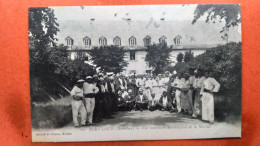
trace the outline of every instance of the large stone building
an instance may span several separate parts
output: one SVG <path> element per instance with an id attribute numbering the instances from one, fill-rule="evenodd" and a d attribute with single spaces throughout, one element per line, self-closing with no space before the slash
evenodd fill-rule
<path id="1" fill-rule="evenodd" d="M 220 32 L 223 24 L 207 24 L 204 22 L 197 22 L 196 24 L 192 25 L 190 21 L 167 21 L 165 20 L 144 22 L 146 21 L 133 21 L 129 20 L 115 21 L 98 21 L 92 20 L 88 21 L 73 21 L 59 22 L 60 26 L 60 31 L 58 35 L 59 43 L 69 46 L 70 58 L 75 60 L 76 52 L 80 51 L 85 53 L 87 62 L 91 63 L 91 58 L 88 54 L 88 50 L 92 49 L 95 46 L 114 45 L 121 46 L 126 50 L 125 59 L 129 63 L 124 72 L 123 73 L 127 75 L 132 73 L 141 74 L 150 73 L 152 69 L 148 67 L 144 59 L 145 59 L 147 46 L 153 43 L 159 43 L 166 42 L 168 46 L 172 46 L 172 51 L 170 57 L 172 64 L 175 64 L 177 54 L 181 52 L 190 51 L 196 56 L 202 53 L 207 49 L 227 42 L 227 40 L 236 42 L 241 41 L 241 36 L 236 29 L 231 29 L 229 32 L 228 38 L 222 39 Z"/>

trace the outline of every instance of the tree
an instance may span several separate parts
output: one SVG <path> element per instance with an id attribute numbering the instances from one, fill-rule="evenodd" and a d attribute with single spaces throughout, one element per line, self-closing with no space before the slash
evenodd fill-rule
<path id="1" fill-rule="evenodd" d="M 240 5 L 238 4 L 202 4 L 197 6 L 194 12 L 194 18 L 192 22 L 192 24 L 197 23 L 195 22 L 205 14 L 207 14 L 206 21 L 206 23 L 209 23 L 211 20 L 214 24 L 217 21 L 221 22 L 223 21 L 225 22 L 225 26 L 223 28 L 220 32 L 222 33 L 223 31 L 226 35 L 226 31 L 228 31 L 228 29 L 232 27 L 237 26 L 241 23 L 241 12 Z"/>
<path id="2" fill-rule="evenodd" d="M 177 58 L 177 62 L 182 62 L 184 57 L 184 54 L 182 53 L 180 53 L 178 54 L 176 60 Z"/>
<path id="3" fill-rule="evenodd" d="M 54 14 L 54 10 L 50 8 L 46 7 L 38 7 L 36 8 L 29 8 L 29 35 L 30 45 L 30 49 L 37 49 L 40 54 L 42 50 L 43 52 L 45 48 L 51 45 L 54 46 L 58 45 L 56 44 L 57 38 L 55 38 L 55 36 L 59 30 L 58 28 L 59 24 L 57 23 L 57 19 Z"/>
<path id="4" fill-rule="evenodd" d="M 147 61 L 148 66 L 153 68 L 153 73 L 158 74 L 163 72 L 167 69 L 166 68 L 171 62 L 169 58 L 170 58 L 170 53 L 172 50 L 171 46 L 170 49 L 165 42 L 161 44 L 154 44 L 150 46 L 148 46 L 147 53 L 145 59 L 146 63 Z"/>
<path id="5" fill-rule="evenodd" d="M 192 52 L 191 54 L 191 51 L 186 51 L 184 57 L 184 62 L 188 63 L 189 62 L 192 60 L 193 60 L 194 56 Z"/>
<path id="6" fill-rule="evenodd" d="M 229 43 L 225 45 L 220 45 L 216 47 L 212 48 L 208 50 L 204 53 L 195 57 L 189 64 L 190 67 L 199 68 L 206 70 L 212 71 L 212 75 L 221 83 L 222 91 L 231 91 L 236 95 L 241 95 L 242 81 L 241 79 L 242 75 L 242 57 L 241 59 L 242 53 L 242 46 L 241 42 L 239 43 Z"/>
<path id="7" fill-rule="evenodd" d="M 101 71 L 118 73 L 122 72 L 124 69 L 128 64 L 124 59 L 125 53 L 125 49 L 124 51 L 122 47 L 113 46 L 107 46 L 95 47 L 91 50 L 89 52 L 91 59 L 96 66 L 96 67 L 100 67 Z"/>
<path id="8" fill-rule="evenodd" d="M 38 74 L 46 71 L 50 72 L 54 72 L 54 66 L 57 66 L 58 62 L 53 60 L 54 54 L 57 53 L 57 46 L 56 42 L 57 40 L 55 36 L 59 30 L 58 27 L 59 26 L 56 20 L 53 9 L 46 7 L 39 7 L 37 8 L 29 8 L 29 49 L 30 65 L 31 75 Z M 66 48 L 64 48 L 60 47 L 63 52 L 59 55 L 67 55 L 64 49 L 66 50 Z"/>

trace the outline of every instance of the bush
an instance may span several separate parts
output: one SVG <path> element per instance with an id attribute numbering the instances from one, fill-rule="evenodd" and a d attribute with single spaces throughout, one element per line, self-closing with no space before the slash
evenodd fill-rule
<path id="1" fill-rule="evenodd" d="M 214 48 L 212 48 L 208 50 L 204 53 L 194 58 L 192 62 L 189 62 L 189 67 L 202 68 L 200 69 L 212 71 L 212 73 L 213 77 L 217 79 L 220 82 L 221 86 L 221 92 L 224 92 L 232 94 L 236 96 L 240 95 L 241 97 L 242 81 L 242 72 L 241 74 L 242 68 L 242 46 L 241 42 L 239 43 L 232 43 L 234 42 L 224 45 L 220 45 Z"/>
<path id="2" fill-rule="evenodd" d="M 31 111 L 32 127 L 35 128 L 57 128 L 62 127 L 72 122 L 72 109 L 70 103 L 70 98 L 66 98 L 66 99 L 61 100 L 44 104 L 32 105 Z"/>

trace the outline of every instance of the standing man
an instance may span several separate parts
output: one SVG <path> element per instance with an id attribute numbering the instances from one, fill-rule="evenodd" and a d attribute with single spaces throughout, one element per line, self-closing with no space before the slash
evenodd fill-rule
<path id="1" fill-rule="evenodd" d="M 182 78 L 182 74 L 181 73 L 177 73 L 177 76 L 174 81 L 172 85 L 172 88 L 173 86 L 176 90 L 175 95 L 176 105 L 176 109 L 177 107 L 178 112 L 181 112 L 181 105 L 180 101 L 181 103 L 180 99 L 181 93 L 180 88 L 184 82 L 184 78 Z"/>
<path id="2" fill-rule="evenodd" d="M 151 78 L 147 76 L 145 82 L 145 86 L 144 84 L 145 88 L 145 95 L 148 97 L 149 101 L 152 97 L 151 96 L 152 86 L 152 82 Z"/>
<path id="3" fill-rule="evenodd" d="M 184 111 L 184 112 L 189 114 L 192 115 L 192 100 L 191 102 L 189 94 L 190 88 L 189 79 L 189 75 L 190 74 L 186 73 L 184 75 L 184 81 L 182 85 L 180 86 L 181 96 L 180 94 L 181 107 Z"/>
<path id="4" fill-rule="evenodd" d="M 136 100 L 136 108 L 135 106 L 136 109 L 134 110 L 138 110 L 143 111 L 144 109 L 148 109 L 148 99 L 146 95 L 143 95 L 143 90 L 141 87 L 139 90 L 139 95 L 137 95 Z"/>
<path id="5" fill-rule="evenodd" d="M 201 90 L 202 98 L 202 120 L 209 121 L 210 124 L 214 124 L 214 92 L 218 92 L 220 87 L 220 84 L 213 78 L 212 78 L 210 73 L 208 72 L 205 73 L 205 78 L 206 78 L 203 83 Z"/>
<path id="6" fill-rule="evenodd" d="M 87 76 L 86 79 L 86 81 L 83 85 L 83 91 L 86 103 L 87 113 L 87 120 L 86 124 L 91 125 L 93 125 L 93 121 L 92 123 L 93 117 L 93 113 L 95 106 L 95 94 L 97 94 L 99 90 L 93 83 L 93 78 L 91 76 Z"/>
<path id="7" fill-rule="evenodd" d="M 197 116 L 201 116 L 202 110 L 201 96 L 200 92 L 201 92 L 202 85 L 205 79 L 205 78 L 201 69 L 197 69 L 195 72 L 195 75 L 196 79 L 194 81 L 193 85 L 195 93 L 195 97 L 193 109 L 193 113 L 192 117 L 197 118 L 199 117 Z"/>
<path id="8" fill-rule="evenodd" d="M 193 107 L 195 98 L 195 93 L 193 85 L 195 80 L 194 69 L 193 68 L 189 68 L 189 77 L 190 75 L 189 80 L 190 88 L 189 93 L 189 97 L 192 103 L 192 107 Z"/>
<path id="9" fill-rule="evenodd" d="M 138 79 L 136 83 L 137 83 L 138 91 L 141 87 L 141 89 L 145 89 L 144 85 L 145 87 L 145 78 L 144 80 L 143 75 L 140 75 L 140 79 Z"/>
<path id="10" fill-rule="evenodd" d="M 83 96 L 83 85 L 84 81 L 82 78 L 80 81 L 79 79 L 73 88 L 70 93 L 70 95 L 72 98 L 71 102 L 72 108 L 72 113 L 74 126 L 78 128 L 80 126 L 78 122 L 78 115 L 80 112 L 81 118 L 81 126 L 84 126 L 86 123 L 86 109 L 83 100 L 85 100 Z"/>
<path id="11" fill-rule="evenodd" d="M 96 85 L 99 90 L 100 91 L 96 94 L 95 99 L 95 106 L 93 115 L 93 119 L 95 123 L 97 123 L 103 120 L 101 119 L 105 116 L 103 111 L 107 110 L 107 102 L 106 104 L 104 93 L 105 95 L 105 88 L 103 84 L 104 79 L 102 78 L 104 77 L 100 77 L 97 83 L 97 85 Z"/>

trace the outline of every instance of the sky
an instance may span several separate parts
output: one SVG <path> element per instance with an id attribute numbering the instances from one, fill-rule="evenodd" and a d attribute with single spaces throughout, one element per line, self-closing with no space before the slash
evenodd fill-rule
<path id="1" fill-rule="evenodd" d="M 89 21 L 93 18 L 97 21 L 102 20 L 119 21 L 123 19 L 124 18 L 132 18 L 130 19 L 134 21 L 137 20 L 149 21 L 152 16 L 155 21 L 160 21 L 160 18 L 164 17 L 166 21 L 175 21 L 188 20 L 192 21 L 194 14 L 193 14 L 195 9 L 197 5 L 138 5 L 130 6 L 84 6 L 83 10 L 80 6 L 66 7 L 50 7 L 54 9 L 55 16 L 57 17 L 58 21 L 76 20 L 76 21 L 80 20 L 81 21 Z"/>

